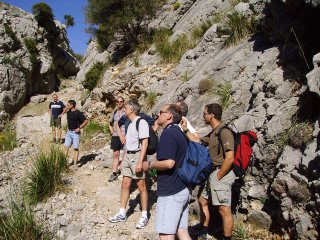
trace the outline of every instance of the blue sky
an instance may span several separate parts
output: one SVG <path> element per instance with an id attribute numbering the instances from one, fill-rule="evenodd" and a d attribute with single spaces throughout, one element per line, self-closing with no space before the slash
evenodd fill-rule
<path id="1" fill-rule="evenodd" d="M 31 13 L 32 5 L 39 2 L 44 2 L 48 4 L 52 8 L 55 19 L 56 19 L 63 23 L 64 21 L 63 15 L 68 14 L 73 16 L 75 21 L 75 26 L 67 28 L 67 33 L 70 43 L 72 49 L 76 53 L 84 54 L 87 47 L 87 43 L 90 37 L 85 31 L 85 29 L 87 26 L 85 23 L 85 17 L 83 9 L 86 4 L 86 0 L 5 0 L 3 1 L 9 4 L 18 7 L 26 11 Z"/>

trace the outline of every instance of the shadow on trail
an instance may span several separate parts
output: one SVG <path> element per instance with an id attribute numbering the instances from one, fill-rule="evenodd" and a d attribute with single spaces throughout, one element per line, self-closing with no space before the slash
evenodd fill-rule
<path id="1" fill-rule="evenodd" d="M 90 154 L 88 155 L 82 156 L 79 161 L 79 165 L 80 163 L 79 167 L 81 167 L 87 163 L 88 162 L 93 161 L 98 154 Z"/>

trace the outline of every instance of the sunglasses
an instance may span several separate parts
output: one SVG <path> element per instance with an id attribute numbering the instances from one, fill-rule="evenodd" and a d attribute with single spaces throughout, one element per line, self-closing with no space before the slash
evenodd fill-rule
<path id="1" fill-rule="evenodd" d="M 123 103 L 123 101 L 117 101 L 117 103 Z"/>

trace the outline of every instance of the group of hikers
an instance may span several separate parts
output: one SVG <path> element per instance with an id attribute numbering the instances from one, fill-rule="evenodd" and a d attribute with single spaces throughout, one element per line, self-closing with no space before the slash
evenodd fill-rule
<path id="1" fill-rule="evenodd" d="M 207 136 L 201 137 L 186 118 L 188 107 L 186 103 L 181 101 L 163 105 L 157 115 L 152 128 L 154 132 L 161 132 L 155 157 L 147 157 L 147 151 L 151 132 L 150 127 L 146 119 L 141 117 L 141 106 L 135 101 L 129 99 L 126 103 L 123 97 L 117 97 L 117 109 L 112 113 L 110 118 L 111 146 L 113 153 L 112 173 L 108 182 L 114 181 L 122 174 L 121 192 L 119 212 L 109 218 L 111 223 L 123 222 L 127 220 L 126 210 L 130 194 L 130 185 L 135 179 L 140 195 L 142 214 L 135 228 L 142 229 L 148 224 L 148 193 L 145 178 L 147 173 L 155 169 L 157 173 L 157 200 L 155 218 L 155 229 L 161 240 L 172 240 L 176 239 L 191 240 L 188 229 L 189 207 L 190 194 L 192 189 L 178 177 L 178 168 L 182 163 L 188 149 L 188 140 L 199 142 L 208 148 L 213 164 L 208 181 L 199 189 L 198 198 L 201 213 L 200 222 L 201 229 L 198 239 L 209 239 L 208 231 L 210 216 L 210 206 L 216 207 L 222 220 L 223 240 L 231 240 L 234 220 L 231 210 L 231 189 L 236 177 L 232 169 L 234 157 L 234 135 L 227 127 L 218 132 L 224 125 L 221 120 L 222 114 L 221 105 L 214 103 L 206 105 L 203 110 L 203 119 L 205 123 L 211 126 L 212 130 Z M 53 141 L 60 141 L 61 137 L 61 116 L 67 111 L 68 128 L 65 143 L 66 152 L 70 147 L 72 142 L 75 151 L 74 158 L 74 164 L 78 162 L 79 132 L 88 122 L 80 111 L 76 110 L 76 105 L 73 100 L 69 100 L 66 108 L 59 100 L 55 93 L 49 107 L 52 118 L 52 126 L 59 130 L 53 133 Z M 217 132 L 221 133 L 221 139 L 217 139 Z M 123 150 L 123 154 L 120 158 L 120 150 Z"/>

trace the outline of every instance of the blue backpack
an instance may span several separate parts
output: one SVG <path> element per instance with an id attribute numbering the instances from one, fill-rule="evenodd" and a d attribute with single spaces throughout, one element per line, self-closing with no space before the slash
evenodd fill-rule
<path id="1" fill-rule="evenodd" d="M 203 185 L 208 179 L 211 173 L 212 173 L 213 163 L 207 148 L 199 143 L 195 142 L 189 140 L 185 134 L 184 135 L 188 140 L 188 145 L 187 152 L 185 156 L 182 164 L 178 170 L 178 175 L 183 182 L 187 185 Z"/>

